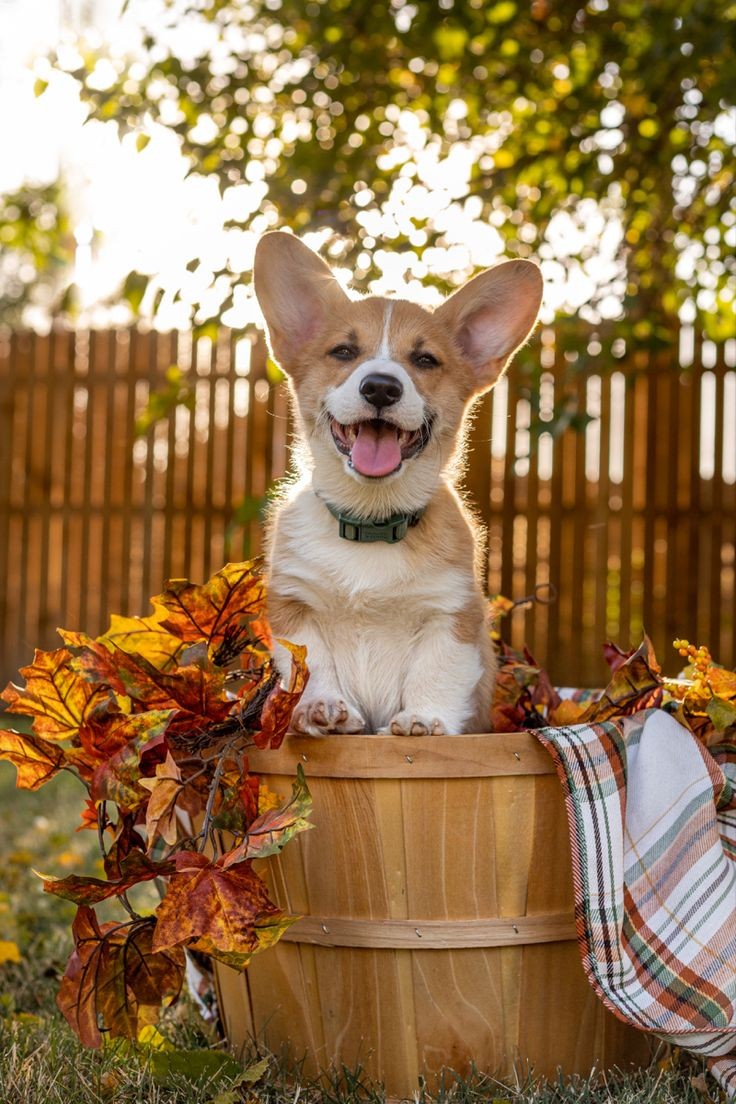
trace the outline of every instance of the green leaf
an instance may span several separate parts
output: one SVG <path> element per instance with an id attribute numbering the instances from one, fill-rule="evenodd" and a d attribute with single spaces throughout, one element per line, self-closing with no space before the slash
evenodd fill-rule
<path id="1" fill-rule="evenodd" d="M 183 406 L 190 410 L 194 410 L 195 396 L 194 389 L 183 371 L 175 364 L 166 369 L 164 386 L 150 392 L 146 406 L 136 419 L 135 426 L 135 434 L 139 437 L 144 435 L 159 421 L 169 416 L 171 412 L 179 406 Z"/>
<path id="2" fill-rule="evenodd" d="M 279 852 L 296 834 L 314 827 L 306 818 L 311 814 L 312 801 L 302 766 L 297 764 L 297 778 L 292 785 L 292 793 L 289 799 L 276 809 L 269 810 L 260 816 L 252 823 L 244 840 L 235 850 L 223 856 L 222 864 L 225 869 L 236 863 L 248 860 L 265 858 Z"/>
<path id="3" fill-rule="evenodd" d="M 709 701 L 706 711 L 714 726 L 719 733 L 723 733 L 733 725 L 736 725 L 736 703 L 716 696 Z"/>
<path id="4" fill-rule="evenodd" d="M 232 1083 L 228 1090 L 224 1090 L 211 1099 L 207 1104 L 241 1104 L 243 1096 L 238 1090 L 257 1083 L 267 1072 L 269 1063 L 268 1059 L 262 1059 L 245 1069 Z"/>
<path id="5" fill-rule="evenodd" d="M 128 274 L 123 285 L 122 292 L 122 297 L 129 305 L 135 314 L 139 311 L 145 292 L 149 282 L 149 276 L 133 272 Z"/>
<path id="6" fill-rule="evenodd" d="M 241 1065 L 230 1055 L 218 1051 L 203 1049 L 192 1050 L 152 1050 L 147 1057 L 154 1080 L 165 1083 L 173 1077 L 181 1076 L 196 1082 L 208 1081 L 215 1077 L 238 1077 L 242 1071 Z"/>
<path id="7" fill-rule="evenodd" d="M 287 379 L 285 374 L 279 365 L 273 358 L 269 356 L 266 361 L 266 374 L 268 381 L 272 384 L 277 384 Z"/>
<path id="8" fill-rule="evenodd" d="M 230 527 L 243 526 L 256 521 L 261 521 L 263 516 L 263 511 L 269 499 L 265 496 L 248 496 L 237 505 L 233 511 L 230 523 Z"/>

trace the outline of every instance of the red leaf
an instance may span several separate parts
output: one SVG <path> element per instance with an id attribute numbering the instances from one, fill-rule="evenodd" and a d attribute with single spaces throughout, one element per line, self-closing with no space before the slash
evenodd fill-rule
<path id="1" fill-rule="evenodd" d="M 257 818 L 258 808 L 259 781 L 256 776 L 248 775 L 227 788 L 222 795 L 222 798 L 212 822 L 213 827 L 220 830 L 242 835 L 246 833 L 248 826 Z"/>
<path id="2" fill-rule="evenodd" d="M 44 878 L 43 883 L 44 891 L 74 902 L 79 905 L 91 906 L 109 898 L 119 895 L 139 883 L 153 879 L 170 875 L 175 869 L 173 861 L 161 862 L 153 861 L 141 851 L 133 850 L 120 864 L 120 880 L 109 881 L 83 876 L 71 875 L 62 879 Z"/>
<path id="3" fill-rule="evenodd" d="M 626 652 L 621 649 L 614 643 L 609 641 L 603 645 L 603 650 L 604 658 L 612 673 L 615 674 L 619 667 L 635 654 L 635 648 Z"/>
<path id="4" fill-rule="evenodd" d="M 80 815 L 80 822 L 75 831 L 81 831 L 87 829 L 97 830 L 98 824 L 98 818 L 97 807 L 95 803 L 90 797 L 85 800 L 83 811 Z"/>
<path id="5" fill-rule="evenodd" d="M 0 758 L 10 761 L 17 769 L 16 787 L 29 790 L 37 790 L 60 770 L 66 760 L 65 752 L 57 745 L 31 734 L 23 734 L 11 729 L 0 729 Z"/>
<path id="6" fill-rule="evenodd" d="M 254 735 L 254 741 L 257 747 L 261 748 L 265 747 L 278 748 L 282 742 L 288 730 L 292 715 L 310 676 L 306 664 L 306 647 L 295 645 L 280 638 L 277 643 L 290 652 L 292 659 L 292 666 L 288 688 L 281 683 L 270 693 L 264 705 L 261 715 L 260 731 Z"/>
<path id="7" fill-rule="evenodd" d="M 491 731 L 497 733 L 504 733 L 519 732 L 524 728 L 525 714 L 523 710 L 512 704 L 504 703 L 493 706 L 491 716 Z"/>
<path id="8" fill-rule="evenodd" d="M 95 770 L 101 765 L 106 763 L 141 733 L 144 723 L 134 718 L 147 714 L 132 714 L 121 712 L 117 709 L 98 712 L 87 724 L 82 727 L 74 744 L 67 752 L 68 759 L 86 780 L 91 780 Z"/>
<path id="9" fill-rule="evenodd" d="M 650 639 L 645 635 L 639 648 L 617 664 L 612 678 L 602 695 L 597 701 L 591 703 L 579 719 L 579 723 L 599 723 L 612 718 L 629 715 L 640 710 L 661 705 L 663 694 L 663 682 L 661 672 Z"/>
<path id="10" fill-rule="evenodd" d="M 545 670 L 537 665 L 530 653 L 525 649 L 522 655 L 504 643 L 500 645 L 499 666 L 491 718 L 491 730 L 499 732 L 508 732 L 540 727 L 546 723 L 550 712 L 559 706 L 560 698 L 551 683 Z"/>
<path id="11" fill-rule="evenodd" d="M 225 673 L 209 662 L 205 648 L 203 652 L 190 647 L 181 657 L 182 665 L 169 672 L 161 671 L 141 655 L 131 655 L 114 648 L 110 650 L 102 643 L 87 638 L 74 662 L 75 668 L 91 682 L 112 688 L 117 694 L 128 696 L 148 710 L 175 710 L 177 715 L 171 719 L 172 728 L 181 731 L 204 728 L 225 718 L 232 709 L 233 701 L 225 696 Z"/>
<path id="12" fill-rule="evenodd" d="M 179 947 L 162 953 L 153 951 L 151 944 L 155 921 L 151 918 L 124 924 L 107 923 L 99 926 L 94 910 L 80 906 L 73 925 L 75 948 L 67 966 L 57 999 L 59 1009 L 85 1045 L 96 1048 L 102 1043 L 101 1028 L 111 1036 L 137 1040 L 140 1027 L 152 1022 L 161 1004 L 177 999 L 184 976 L 184 953 Z"/>
<path id="13" fill-rule="evenodd" d="M 184 580 L 170 580 L 162 594 L 151 599 L 161 626 L 182 640 L 191 642 L 205 640 L 214 647 L 225 641 L 232 628 L 256 617 L 262 612 L 265 598 L 264 583 L 253 562 L 226 565 L 203 585 L 196 585 Z"/>
<path id="14" fill-rule="evenodd" d="M 129 741 L 106 763 L 96 769 L 92 779 L 91 796 L 97 802 L 108 800 L 114 802 L 123 810 L 135 809 L 148 799 L 148 793 L 137 784 L 143 774 L 141 760 L 144 755 L 155 751 L 159 762 L 164 756 L 164 736 L 170 722 L 171 712 L 165 710 L 131 715 L 127 728 L 130 734 Z"/>
<path id="15" fill-rule="evenodd" d="M 295 918 L 285 914 L 270 901 L 265 885 L 254 873 L 249 863 L 242 863 L 223 869 L 222 861 L 212 862 L 203 855 L 191 852 L 179 852 L 175 858 L 177 871 L 171 878 L 165 898 L 157 910 L 157 923 L 153 944 L 154 950 L 162 950 L 182 944 L 188 944 L 228 964 L 241 968 L 247 964 L 253 954 L 273 944 Z"/>
<path id="16" fill-rule="evenodd" d="M 137 813 L 131 813 L 121 815 L 116 827 L 116 833 L 104 859 L 104 868 L 107 879 L 113 881 L 120 880 L 123 876 L 122 864 L 132 851 L 141 852 L 145 850 L 145 842 L 136 827 Z"/>

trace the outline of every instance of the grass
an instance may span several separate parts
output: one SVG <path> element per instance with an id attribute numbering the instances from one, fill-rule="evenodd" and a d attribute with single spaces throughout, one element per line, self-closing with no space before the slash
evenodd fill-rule
<path id="1" fill-rule="evenodd" d="M 43 892 L 32 868 L 48 873 L 99 872 L 94 833 L 73 831 L 80 806 L 78 781 L 62 774 L 36 795 L 14 790 L 14 768 L 0 762 L 0 939 L 17 944 L 21 961 L 0 963 L 0 1104 L 199 1104 L 358 1104 L 382 1104 L 387 1100 L 380 1087 L 365 1080 L 359 1071 L 341 1070 L 319 1085 L 271 1059 L 252 1068 L 249 1081 L 225 1055 L 224 1046 L 212 1027 L 203 1023 L 187 998 L 167 1013 L 160 1029 L 167 1049 L 136 1050 L 119 1040 L 97 1052 L 83 1048 L 56 1009 L 55 996 L 71 947 L 70 926 L 75 907 Z M 678 1055 L 663 1058 L 653 1069 L 634 1075 L 587 1079 L 561 1079 L 557 1082 L 503 1084 L 479 1072 L 462 1079 L 448 1073 L 439 1093 L 418 1092 L 420 1104 L 689 1104 L 720 1100 L 716 1089 L 703 1079 L 701 1065 Z"/>

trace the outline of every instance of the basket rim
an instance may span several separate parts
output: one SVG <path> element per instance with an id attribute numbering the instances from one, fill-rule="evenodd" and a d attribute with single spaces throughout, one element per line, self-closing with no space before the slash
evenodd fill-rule
<path id="1" fill-rule="evenodd" d="M 339 735 L 315 738 L 289 735 L 279 749 L 252 749 L 249 753 L 249 768 L 255 772 L 267 775 L 294 775 L 299 764 L 307 777 L 355 779 L 489 778 L 501 776 L 554 774 L 555 768 L 551 755 L 531 732 L 516 732 L 411 737 L 387 735 Z"/>

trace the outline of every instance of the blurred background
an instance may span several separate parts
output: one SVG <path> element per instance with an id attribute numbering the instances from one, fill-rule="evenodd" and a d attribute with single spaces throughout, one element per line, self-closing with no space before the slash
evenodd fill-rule
<path id="1" fill-rule="evenodd" d="M 523 0 L 308 0 L 0 0 L 0 676 L 10 678 L 36 647 L 55 647 L 57 625 L 98 633 L 112 612 L 143 613 L 167 576 L 203 579 L 225 561 L 258 553 L 262 505 L 287 466 L 291 425 L 281 372 L 267 357 L 250 283 L 254 245 L 265 229 L 290 227 L 331 262 L 346 287 L 430 304 L 500 257 L 538 258 L 546 281 L 542 326 L 500 385 L 478 405 L 465 487 L 488 530 L 487 589 L 518 599 L 551 581 L 558 600 L 512 615 L 503 631 L 517 647 L 524 642 L 561 685 L 600 685 L 605 676 L 601 647 L 607 637 L 627 648 L 648 631 L 665 666 L 675 671 L 674 636 L 707 642 L 720 663 L 736 663 L 736 336 L 734 328 L 735 7 L 724 0 Z"/>

